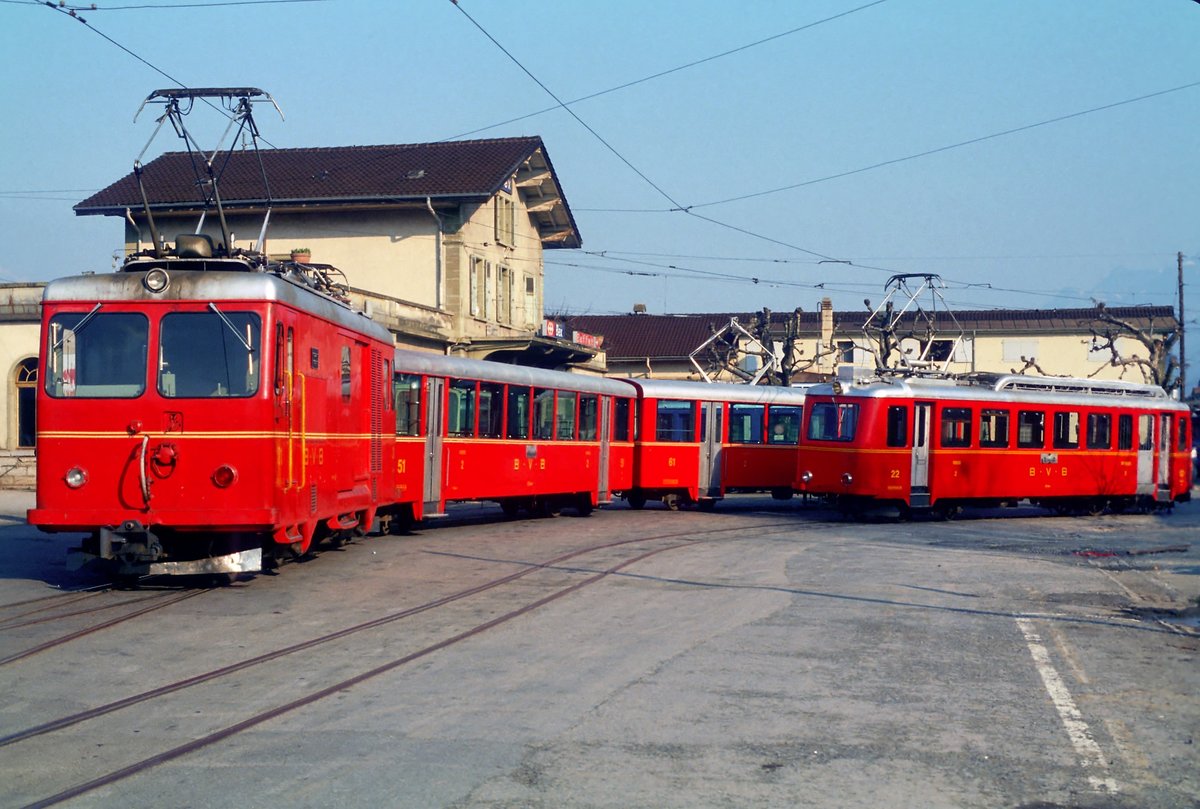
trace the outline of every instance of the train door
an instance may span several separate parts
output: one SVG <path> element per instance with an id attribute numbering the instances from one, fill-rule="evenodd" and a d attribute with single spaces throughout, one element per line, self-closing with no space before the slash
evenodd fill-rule
<path id="1" fill-rule="evenodd" d="M 1171 503 L 1170 459 L 1172 443 L 1172 431 L 1173 416 L 1169 413 L 1164 413 L 1159 416 L 1160 427 L 1157 448 L 1157 479 L 1156 501 Z"/>
<path id="2" fill-rule="evenodd" d="M 607 396 L 600 396 L 599 415 L 600 413 L 599 434 L 600 443 L 599 448 L 600 456 L 598 466 L 599 479 L 598 502 L 603 503 L 610 501 L 609 488 L 609 468 L 611 433 L 612 398 Z"/>
<path id="3" fill-rule="evenodd" d="M 370 409 L 369 468 L 371 483 L 371 495 L 372 503 L 379 503 L 379 479 L 383 473 L 383 429 L 385 398 L 391 392 L 385 389 L 384 382 L 387 378 L 385 374 L 383 354 L 379 349 L 373 348 L 369 352 L 369 387 Z"/>
<path id="4" fill-rule="evenodd" d="M 929 482 L 929 470 L 932 416 L 933 404 L 929 402 L 915 402 L 914 410 L 913 438 L 910 477 L 910 506 L 920 508 L 927 507 L 931 504 Z"/>
<path id="5" fill-rule="evenodd" d="M 1155 494 L 1154 468 L 1154 414 L 1144 414 L 1138 415 L 1137 458 L 1137 481 L 1136 494 L 1148 496 Z"/>
<path id="6" fill-rule="evenodd" d="M 722 497 L 721 461 L 723 404 L 714 402 L 701 402 L 701 430 L 700 465 L 698 481 L 698 489 L 700 497 Z"/>
<path id="7" fill-rule="evenodd" d="M 442 459 L 445 379 L 437 377 L 428 377 L 426 396 L 426 441 L 424 467 L 424 516 L 445 516 L 440 509 L 442 490 Z"/>

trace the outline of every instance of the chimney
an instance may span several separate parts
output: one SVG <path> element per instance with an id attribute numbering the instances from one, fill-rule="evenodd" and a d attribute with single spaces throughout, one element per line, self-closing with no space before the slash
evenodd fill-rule
<path id="1" fill-rule="evenodd" d="M 647 308 L 644 303 L 635 303 L 633 306 L 633 314 L 647 314 Z"/>
<path id="2" fill-rule="evenodd" d="M 821 300 L 820 307 L 820 349 L 832 349 L 834 334 L 834 316 L 831 298 L 826 297 Z M 833 372 L 836 368 L 836 357 L 832 352 L 822 358 L 819 368 L 824 372 Z"/>

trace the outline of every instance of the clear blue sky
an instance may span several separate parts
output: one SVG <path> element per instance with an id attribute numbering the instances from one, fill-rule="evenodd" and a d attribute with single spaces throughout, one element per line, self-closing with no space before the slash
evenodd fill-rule
<path id="1" fill-rule="evenodd" d="M 547 311 L 626 312 L 639 301 L 655 312 L 815 309 L 824 294 L 840 308 L 861 308 L 893 272 L 937 272 L 947 280 L 946 299 L 959 308 L 1089 306 L 1092 297 L 1116 304 L 1175 304 L 1175 252 L 1187 255 L 1188 322 L 1200 315 L 1200 85 L 900 162 L 896 160 L 1200 81 L 1200 4 L 1191 0 L 884 0 L 793 0 L 789 2 L 548 2 L 465 0 L 284 2 L 180 8 L 180 0 L 114 0 L 79 14 L 93 27 L 181 83 L 193 86 L 259 86 L 277 97 L 288 120 L 259 112 L 264 137 L 279 147 L 422 142 L 457 137 L 542 136 L 583 235 L 584 250 L 547 252 Z M 0 4 L 3 123 L 0 127 L 0 280 L 38 280 L 111 267 L 123 227 L 113 218 L 75 217 L 70 206 L 129 171 L 154 126 L 151 114 L 131 122 L 141 98 L 172 81 L 76 20 L 33 2 L 3 0 Z M 481 31 L 481 26 L 563 101 L 575 99 L 774 37 L 769 41 L 571 106 L 586 126 L 561 109 L 493 127 L 555 102 Z M 160 135 L 153 153 L 178 148 L 178 141 Z M 714 204 L 787 186 L 796 188 Z"/>

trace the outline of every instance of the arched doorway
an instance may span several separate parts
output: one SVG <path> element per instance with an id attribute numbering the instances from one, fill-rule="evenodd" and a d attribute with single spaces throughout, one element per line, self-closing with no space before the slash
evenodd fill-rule
<path id="1" fill-rule="evenodd" d="M 17 406 L 17 448 L 34 448 L 36 444 L 36 398 L 38 379 L 38 358 L 29 358 L 20 362 L 16 368 L 15 379 Z"/>

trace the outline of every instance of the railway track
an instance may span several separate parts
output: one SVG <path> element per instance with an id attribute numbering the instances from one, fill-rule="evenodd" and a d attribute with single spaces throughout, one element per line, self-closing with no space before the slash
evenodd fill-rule
<path id="1" fill-rule="evenodd" d="M 656 534 L 594 544 L 536 562 L 521 562 L 521 569 L 399 611 L 393 612 L 151 689 L 0 737 L 0 748 L 11 748 L 35 738 L 71 727 L 275 661 L 477 596 L 543 571 L 575 577 L 576 582 L 546 586 L 533 598 L 526 596 L 519 605 L 508 605 L 499 615 L 474 624 L 360 672 L 336 680 L 285 703 L 253 714 L 249 717 L 28 804 L 32 807 L 55 805 L 135 775 L 218 742 L 418 660 L 436 652 L 479 635 L 597 583 L 653 556 L 747 530 L 743 524 L 735 527 Z M 591 570 L 564 569 L 565 562 L 620 548 L 627 552 L 621 559 L 591 565 Z M 755 526 L 758 531 L 777 529 L 791 531 L 795 525 L 789 521 Z"/>
<path id="2" fill-rule="evenodd" d="M 201 590 L 159 595 L 91 608 L 31 621 L 0 626 L 0 631 L 7 630 L 79 615 L 91 614 L 105 610 L 130 604 L 136 605 L 147 601 L 151 602 L 129 612 L 39 643 L 23 650 L 0 657 L 0 667 L 7 666 L 35 655 L 121 624 L 134 619 L 200 595 L 207 591 Z"/>

